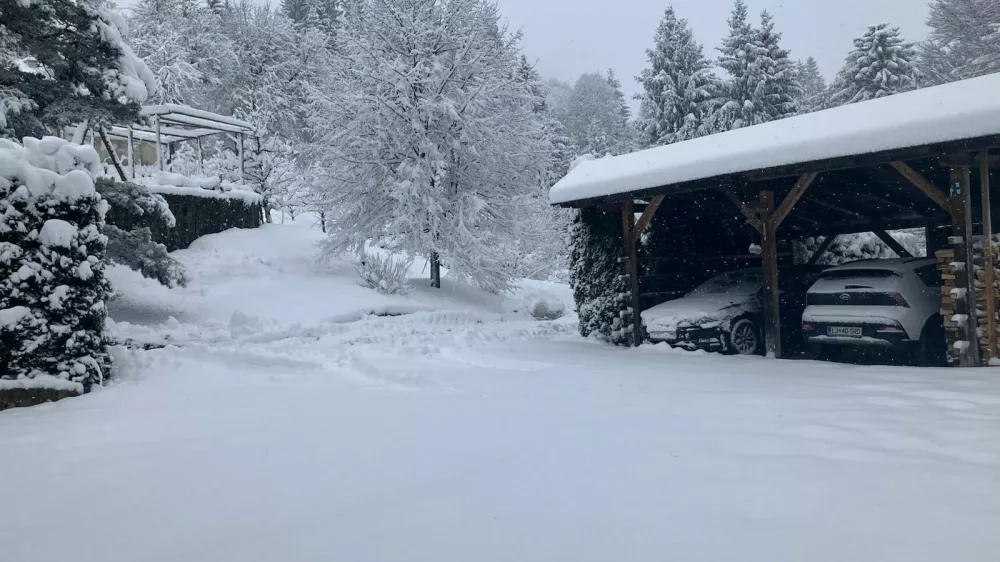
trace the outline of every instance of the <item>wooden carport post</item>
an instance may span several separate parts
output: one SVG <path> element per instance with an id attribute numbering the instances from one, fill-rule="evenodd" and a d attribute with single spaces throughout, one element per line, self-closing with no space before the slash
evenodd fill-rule
<path id="1" fill-rule="evenodd" d="M 638 220 L 635 219 L 635 211 L 634 200 L 630 199 L 622 203 L 623 235 L 626 263 L 626 272 L 629 279 L 630 305 L 631 313 L 629 317 L 632 323 L 632 345 L 638 347 L 642 342 L 641 303 L 639 288 L 637 246 L 639 235 L 649 224 L 658 208 L 664 200 L 665 196 L 656 196 L 650 202 Z"/>
<path id="2" fill-rule="evenodd" d="M 764 274 L 764 284 L 763 291 L 765 344 L 767 354 L 777 358 L 781 358 L 780 317 L 780 296 L 777 263 L 777 224 L 772 219 L 774 204 L 774 191 L 760 191 L 760 211 L 762 215 L 763 228 L 762 233 L 762 266 Z"/>
<path id="3" fill-rule="evenodd" d="M 984 275 L 984 282 L 986 286 L 986 307 L 987 351 L 984 362 L 989 365 L 991 360 L 997 357 L 996 289 L 996 275 L 992 243 L 992 229 L 990 187 L 990 166 L 988 150 L 983 150 L 980 155 L 980 173 L 983 239 L 982 243 Z"/>
<path id="4" fill-rule="evenodd" d="M 766 190 L 761 191 L 759 211 L 761 216 L 763 242 L 762 246 L 762 266 L 764 273 L 764 290 L 765 340 L 767 354 L 779 359 L 782 355 L 781 344 L 780 309 L 780 288 L 778 270 L 777 229 L 819 174 L 807 173 L 799 177 L 796 183 L 777 208 L 774 207 L 774 192 Z"/>

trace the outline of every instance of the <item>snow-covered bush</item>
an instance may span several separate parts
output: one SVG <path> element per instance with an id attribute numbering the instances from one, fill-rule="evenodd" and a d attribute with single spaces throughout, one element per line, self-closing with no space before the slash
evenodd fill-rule
<path id="1" fill-rule="evenodd" d="M 108 260 L 138 271 L 145 277 L 156 280 L 167 287 L 184 286 L 187 281 L 186 273 L 180 263 L 170 257 L 165 246 L 152 240 L 150 226 L 143 226 L 124 229 L 109 223 L 103 227 L 102 232 L 108 239 L 107 252 Z M 132 218 L 141 217 L 143 223 L 149 225 L 156 224 L 168 228 L 176 227 L 176 221 L 165 199 L 160 195 L 152 193 L 144 186 L 127 182 L 118 182 L 105 178 L 99 178 L 96 183 L 97 192 L 110 204 L 112 217 L 123 215 Z"/>
<path id="2" fill-rule="evenodd" d="M 34 378 L 39 375 L 51 375 L 75 383 L 86 389 L 107 377 L 111 363 L 104 340 L 105 304 L 111 288 L 104 276 L 106 238 L 101 233 L 107 206 L 95 189 L 91 174 L 99 167 L 99 157 L 92 147 L 74 145 L 53 136 L 40 139 L 25 138 L 23 145 L 0 139 L 0 344 L 0 379 Z"/>
<path id="3" fill-rule="evenodd" d="M 408 272 L 413 260 L 390 254 L 378 252 L 361 252 L 357 272 L 365 286 L 387 295 L 404 294 L 410 290 L 407 282 Z"/>
<path id="4" fill-rule="evenodd" d="M 570 282 L 578 312 L 580 333 L 585 337 L 595 336 L 619 345 L 626 345 L 630 334 L 621 313 L 628 308 L 627 297 L 628 285 L 620 276 L 626 271 L 618 261 L 622 246 L 620 215 L 595 209 L 584 209 L 577 214 L 570 229 L 571 262 L 570 269 Z"/>
<path id="5" fill-rule="evenodd" d="M 562 302 L 555 299 L 547 298 L 538 298 L 529 302 L 529 311 L 532 317 L 538 320 L 555 320 L 560 318 L 565 315 L 565 306 Z"/>
<path id="6" fill-rule="evenodd" d="M 895 253 L 873 233 L 859 233 L 839 236 L 836 240 L 817 262 L 822 265 L 838 265 L 859 260 L 876 259 L 884 259 L 897 257 Z M 891 235 L 906 249 L 914 256 L 926 256 L 926 241 L 922 232 L 912 231 L 892 231 Z M 805 263 L 815 251 L 823 241 L 822 237 L 804 239 L 795 244 L 796 262 Z"/>

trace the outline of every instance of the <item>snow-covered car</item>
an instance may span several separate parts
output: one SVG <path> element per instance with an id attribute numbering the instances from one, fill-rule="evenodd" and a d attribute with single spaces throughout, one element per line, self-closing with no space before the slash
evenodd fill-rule
<path id="1" fill-rule="evenodd" d="M 763 324 L 763 292 L 764 277 L 762 268 L 750 268 L 718 274 L 706 281 L 682 298 L 660 304 L 643 312 L 643 318 L 651 340 L 689 349 L 700 349 L 747 355 L 760 354 L 764 351 Z M 806 289 L 824 268 L 817 266 L 780 268 L 781 301 L 780 306 L 783 330 L 783 343 L 793 346 L 802 340 L 798 333 Z"/>
<path id="2" fill-rule="evenodd" d="M 944 345 L 942 322 L 939 312 L 941 303 L 941 284 L 934 258 L 901 258 L 886 260 L 866 260 L 839 266 L 826 270 L 807 292 L 807 305 L 802 318 L 803 334 L 816 354 L 830 358 L 846 347 L 871 347 L 916 354 L 922 362 L 935 363 L 943 359 Z"/>

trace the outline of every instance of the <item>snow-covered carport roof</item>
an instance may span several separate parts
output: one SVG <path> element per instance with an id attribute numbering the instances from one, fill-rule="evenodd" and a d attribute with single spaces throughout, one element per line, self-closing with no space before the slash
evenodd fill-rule
<path id="1" fill-rule="evenodd" d="M 886 227 L 903 227 L 908 223 L 942 222 L 947 216 L 930 199 L 913 189 L 913 182 L 889 166 L 910 161 L 915 169 L 940 186 L 948 186 L 947 171 L 936 159 L 961 152 L 1000 147 L 1000 73 L 850 105 L 619 156 L 582 162 L 550 190 L 550 202 L 555 205 L 581 207 L 706 190 L 725 190 L 721 197 L 731 200 L 733 192 L 744 201 L 755 199 L 758 189 L 773 189 L 776 195 L 792 190 L 790 177 L 819 172 L 813 213 L 828 224 L 831 211 L 838 215 L 836 222 L 855 222 L 860 232 L 874 222 Z M 823 200 L 818 183 L 837 184 L 838 195 Z M 844 203 L 871 194 L 863 204 L 846 210 Z"/>

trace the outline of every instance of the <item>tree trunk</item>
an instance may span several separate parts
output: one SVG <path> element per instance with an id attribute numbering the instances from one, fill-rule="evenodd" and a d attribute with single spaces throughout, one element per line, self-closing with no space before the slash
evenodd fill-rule
<path id="1" fill-rule="evenodd" d="M 327 233 L 327 229 L 326 222 L 325 212 L 321 212 L 319 214 L 320 216 L 320 220 L 321 230 L 323 233 Z"/>
<path id="2" fill-rule="evenodd" d="M 99 129 L 99 136 L 108 152 L 113 165 L 123 182 L 127 181 L 127 177 L 124 170 L 119 161 L 113 147 L 104 130 L 103 127 Z"/>
<path id="3" fill-rule="evenodd" d="M 441 267 L 439 254 L 436 252 L 432 252 L 430 260 L 430 268 L 431 286 L 434 288 L 441 288 Z"/>

